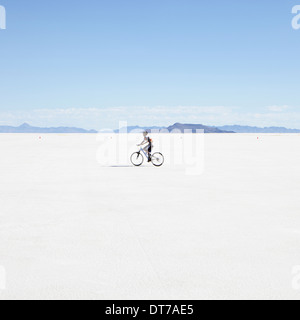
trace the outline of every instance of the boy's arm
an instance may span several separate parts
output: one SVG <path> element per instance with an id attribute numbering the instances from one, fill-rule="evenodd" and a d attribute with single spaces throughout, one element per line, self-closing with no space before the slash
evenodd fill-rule
<path id="1" fill-rule="evenodd" d="M 141 146 L 145 144 L 146 142 L 144 139 L 141 144 L 137 145 L 140 146 Z"/>

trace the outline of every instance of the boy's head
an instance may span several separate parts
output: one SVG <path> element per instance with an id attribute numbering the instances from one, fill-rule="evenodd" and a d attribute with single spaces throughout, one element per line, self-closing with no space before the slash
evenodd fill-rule
<path id="1" fill-rule="evenodd" d="M 143 133 L 144 137 L 147 137 L 148 133 L 148 131 L 144 131 Z"/>

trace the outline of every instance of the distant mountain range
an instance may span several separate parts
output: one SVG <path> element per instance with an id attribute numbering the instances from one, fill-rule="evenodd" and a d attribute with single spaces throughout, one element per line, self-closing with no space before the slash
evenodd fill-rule
<path id="1" fill-rule="evenodd" d="M 300 130 L 298 129 L 289 129 L 282 127 L 267 127 L 263 128 L 247 126 L 231 125 L 233 126 L 226 126 L 218 127 L 219 129 L 227 131 L 233 131 L 237 133 L 300 133 Z"/>
<path id="2" fill-rule="evenodd" d="M 165 129 L 171 131 L 176 130 L 180 132 L 184 132 L 184 130 L 191 130 L 194 134 L 198 130 L 204 130 L 205 133 L 300 133 L 300 130 L 296 129 L 289 129 L 282 127 L 267 127 L 263 128 L 247 126 L 231 125 L 233 126 L 221 126 L 219 127 L 207 126 L 200 124 L 185 124 L 177 123 L 173 125 L 168 127 L 149 127 L 131 126 L 127 128 L 128 132 L 142 132 L 146 130 L 150 132 L 154 132 L 158 130 L 160 131 Z M 115 130 L 116 134 L 120 130 Z"/>
<path id="3" fill-rule="evenodd" d="M 189 130 L 194 133 L 198 132 L 196 131 L 199 130 L 204 130 L 204 133 L 234 133 L 233 131 L 225 130 L 219 129 L 221 128 L 207 126 L 200 124 L 185 124 L 177 123 L 173 125 L 168 127 L 168 131 L 175 131 L 175 130 L 183 133 L 185 130 Z"/>
<path id="4" fill-rule="evenodd" d="M 146 130 L 150 132 L 158 132 L 164 130 L 169 131 L 173 131 L 184 132 L 184 130 L 191 130 L 194 134 L 198 130 L 204 130 L 205 133 L 300 133 L 300 129 L 289 129 L 282 127 L 267 127 L 263 128 L 247 126 L 241 126 L 237 125 L 216 127 L 211 126 L 207 126 L 200 124 L 187 124 L 175 123 L 174 125 L 167 127 L 160 127 L 156 126 L 150 127 L 130 126 L 127 128 L 127 132 L 134 132 L 138 133 Z M 86 130 L 81 128 L 71 127 L 57 127 L 43 128 L 30 126 L 29 124 L 25 123 L 19 127 L 7 126 L 0 126 L 0 133 L 96 133 L 99 131 L 93 130 Z M 119 133 L 121 130 L 115 130 L 114 133 Z M 100 131 L 104 133 L 106 131 Z"/>
<path id="5" fill-rule="evenodd" d="M 25 123 L 24 124 L 18 127 L 8 126 L 0 126 L 0 133 L 97 133 L 97 131 L 93 130 L 87 130 L 79 128 L 67 127 L 47 128 L 42 128 L 30 126 L 29 124 Z"/>
<path id="6" fill-rule="evenodd" d="M 177 123 L 173 125 L 168 127 L 147 127 L 131 126 L 127 128 L 127 132 L 135 132 L 137 133 L 142 132 L 146 130 L 150 132 L 154 132 L 166 130 L 169 132 L 173 131 L 177 131 L 182 133 L 186 130 L 190 130 L 192 133 L 196 133 L 198 129 L 199 130 L 204 130 L 204 133 L 235 133 L 231 131 L 220 130 L 220 129 L 215 127 L 205 126 L 201 124 L 185 124 Z M 116 134 L 120 132 L 120 130 L 115 130 Z M 121 131 L 123 130 L 122 128 Z"/>

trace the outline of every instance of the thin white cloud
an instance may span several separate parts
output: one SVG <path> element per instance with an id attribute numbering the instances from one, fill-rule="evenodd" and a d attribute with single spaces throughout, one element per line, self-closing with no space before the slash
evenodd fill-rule
<path id="1" fill-rule="evenodd" d="M 261 112 L 245 113 L 242 108 L 221 106 L 182 106 L 170 107 L 162 106 L 150 107 L 142 106 L 124 107 L 105 108 L 68 108 L 46 109 L 37 109 L 29 111 L 10 112 L 0 113 L 1 124 L 16 125 L 26 122 L 36 126 L 73 126 L 99 130 L 105 128 L 109 128 L 114 129 L 118 127 L 119 121 L 127 121 L 129 125 L 135 125 L 148 126 L 152 125 L 163 126 L 167 126 L 176 122 L 191 123 L 198 123 L 217 126 L 238 124 L 263 127 L 268 126 L 284 126 L 290 128 L 300 128 L 300 109 L 284 106 L 275 106 L 262 108 Z"/>
<path id="2" fill-rule="evenodd" d="M 290 110 L 290 107 L 286 105 L 282 106 L 273 105 L 275 106 L 271 106 L 267 107 L 267 110 L 273 112 L 283 112 L 288 110 L 289 108 Z"/>

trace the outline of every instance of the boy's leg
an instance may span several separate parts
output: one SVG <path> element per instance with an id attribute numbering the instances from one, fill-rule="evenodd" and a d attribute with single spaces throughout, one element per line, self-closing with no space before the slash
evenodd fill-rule
<path id="1" fill-rule="evenodd" d="M 148 158 L 148 162 L 152 161 L 151 160 L 151 159 L 149 151 L 149 146 L 144 147 L 143 149 L 146 154 Z"/>
<path id="2" fill-rule="evenodd" d="M 144 151 L 147 155 L 148 153 L 148 147 L 147 146 L 143 148 Z"/>
<path id="3" fill-rule="evenodd" d="M 151 162 L 151 155 L 152 149 L 150 145 L 148 148 L 148 162 Z"/>

